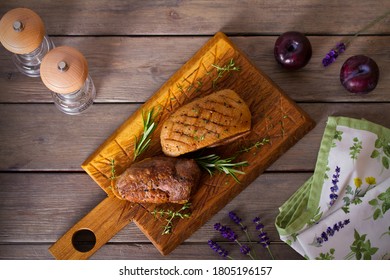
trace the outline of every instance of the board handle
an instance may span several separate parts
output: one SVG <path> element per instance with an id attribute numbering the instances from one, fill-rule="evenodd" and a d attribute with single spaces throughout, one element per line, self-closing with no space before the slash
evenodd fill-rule
<path id="1" fill-rule="evenodd" d="M 57 259 L 66 260 L 76 259 L 78 260 L 87 259 L 105 244 L 118 232 L 132 221 L 134 205 L 137 205 L 124 200 L 120 200 L 115 197 L 111 196 L 106 198 L 101 202 L 90 212 L 78 222 L 49 248 L 50 253 Z"/>

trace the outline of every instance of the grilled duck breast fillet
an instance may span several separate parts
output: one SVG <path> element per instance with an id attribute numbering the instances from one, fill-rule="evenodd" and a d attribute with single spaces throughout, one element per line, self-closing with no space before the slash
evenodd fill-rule
<path id="1" fill-rule="evenodd" d="M 184 154 L 206 147 L 216 146 L 225 143 L 229 139 L 234 139 L 250 131 L 251 127 L 251 114 L 249 109 L 245 102 L 241 99 L 237 93 L 229 89 L 225 89 L 193 101 L 181 107 L 170 116 L 163 124 L 160 137 L 162 150 L 166 155 L 174 157 Z"/>
<path id="2" fill-rule="evenodd" d="M 186 159 L 165 157 L 154 157 L 145 159 L 139 162 L 134 163 L 112 182 L 113 191 L 115 195 L 121 199 L 128 200 L 132 202 L 157 203 L 165 203 L 169 202 L 183 204 L 187 202 L 190 198 L 191 190 L 197 186 L 201 173 L 200 169 L 194 160 L 190 159 Z"/>

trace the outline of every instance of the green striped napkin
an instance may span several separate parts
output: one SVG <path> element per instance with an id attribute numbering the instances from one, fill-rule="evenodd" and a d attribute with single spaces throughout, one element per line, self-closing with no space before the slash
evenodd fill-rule
<path id="1" fill-rule="evenodd" d="M 318 155 L 314 173 L 279 209 L 279 213 L 275 223 L 281 239 L 302 255 L 309 259 L 390 259 L 390 199 L 390 130 L 384 127 L 366 120 L 361 120 L 343 117 L 329 117 L 326 126 Z"/>

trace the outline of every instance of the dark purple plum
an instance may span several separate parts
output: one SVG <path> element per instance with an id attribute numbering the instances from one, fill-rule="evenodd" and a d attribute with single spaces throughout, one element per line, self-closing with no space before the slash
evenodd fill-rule
<path id="1" fill-rule="evenodd" d="M 340 80 L 345 89 L 352 93 L 361 93 L 363 94 L 368 93 L 375 89 L 377 85 L 379 78 L 379 70 L 378 66 L 374 60 L 364 55 L 356 55 L 347 59 L 342 66 L 340 70 Z"/>
<path id="2" fill-rule="evenodd" d="M 303 34 L 299 32 L 295 31 L 290 31 L 284 33 L 279 36 L 275 43 L 274 48 L 274 55 L 277 62 L 285 68 L 291 70 L 296 70 L 304 67 L 308 63 L 311 58 L 312 54 L 312 49 L 311 44 L 308 38 Z"/>

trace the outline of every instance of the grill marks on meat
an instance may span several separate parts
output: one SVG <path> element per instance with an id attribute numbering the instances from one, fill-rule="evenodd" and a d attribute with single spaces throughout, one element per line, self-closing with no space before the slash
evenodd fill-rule
<path id="1" fill-rule="evenodd" d="M 191 159 L 178 158 L 178 156 L 206 147 L 217 146 L 238 138 L 250 131 L 251 125 L 251 114 L 249 108 L 236 92 L 226 89 L 196 100 L 178 109 L 163 123 L 160 137 L 162 150 L 167 157 L 152 157 L 133 164 L 118 177 L 112 180 L 112 191 L 118 198 L 139 203 L 177 203 L 184 204 L 189 200 L 192 192 L 197 186 L 201 176 L 201 172 L 195 160 Z"/>
<path id="2" fill-rule="evenodd" d="M 186 159 L 165 157 L 154 157 L 143 160 L 132 165 L 113 181 L 113 193 L 121 199 L 133 202 L 150 203 L 165 203 L 170 202 L 184 204 L 189 200 L 192 190 L 197 186 L 201 173 L 200 169 L 194 160 L 190 159 Z"/>
<path id="3" fill-rule="evenodd" d="M 164 123 L 161 132 L 160 138 L 163 152 L 169 156 L 177 156 L 206 147 L 224 143 L 224 140 L 244 134 L 250 130 L 251 124 L 251 114 L 247 105 L 234 91 L 225 89 L 196 100 L 180 108 L 169 117 Z"/>

